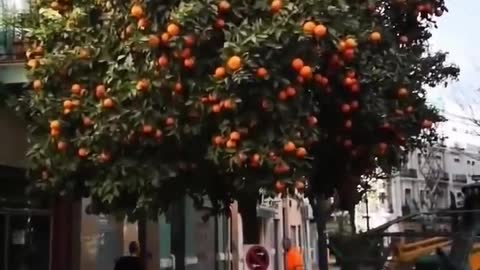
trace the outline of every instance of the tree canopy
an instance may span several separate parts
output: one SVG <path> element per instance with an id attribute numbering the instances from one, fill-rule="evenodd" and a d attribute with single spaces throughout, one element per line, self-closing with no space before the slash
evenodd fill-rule
<path id="1" fill-rule="evenodd" d="M 437 111 L 426 103 L 426 87 L 433 87 L 457 76 L 459 69 L 445 63 L 446 54 L 429 50 L 428 42 L 435 18 L 446 11 L 443 0 L 382 0 L 376 1 L 338 0 L 196 0 L 192 1 L 110 0 L 39 0 L 32 4 L 31 14 L 23 22 L 29 46 L 27 66 L 31 80 L 30 89 L 16 104 L 29 121 L 31 173 L 38 191 L 57 194 L 92 197 L 95 212 L 119 212 L 130 215 L 147 212 L 154 215 L 167 208 L 171 201 L 186 193 L 198 198 L 208 195 L 216 207 L 227 204 L 242 191 L 257 191 L 259 186 L 279 192 L 291 187 L 303 190 L 307 179 L 309 195 L 331 195 L 336 189 L 346 202 L 355 197 L 358 177 L 373 171 L 379 166 L 387 172 L 396 165 L 404 152 L 436 140 L 435 123 L 441 119 Z"/>

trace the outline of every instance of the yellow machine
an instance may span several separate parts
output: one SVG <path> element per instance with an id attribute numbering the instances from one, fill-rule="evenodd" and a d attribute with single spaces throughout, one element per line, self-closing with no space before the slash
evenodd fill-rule
<path id="1" fill-rule="evenodd" d="M 424 256 L 435 254 L 435 251 L 439 248 L 446 252 L 450 250 L 451 240 L 446 237 L 434 237 L 428 239 L 415 242 L 411 243 L 406 243 L 398 244 L 394 253 L 394 261 L 396 265 L 409 265 L 414 264 L 416 260 Z M 470 255 L 470 270 L 480 270 L 480 243 L 474 244 L 474 246 Z"/>

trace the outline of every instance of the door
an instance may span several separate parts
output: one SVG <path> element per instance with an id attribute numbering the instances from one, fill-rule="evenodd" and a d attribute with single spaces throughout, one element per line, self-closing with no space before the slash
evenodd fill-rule
<path id="1" fill-rule="evenodd" d="M 50 256 L 50 215 L 32 215 L 28 214 L 23 211 L 0 211 L 0 250 L 2 251 L 0 255 L 1 269 L 4 270 L 49 270 Z"/>

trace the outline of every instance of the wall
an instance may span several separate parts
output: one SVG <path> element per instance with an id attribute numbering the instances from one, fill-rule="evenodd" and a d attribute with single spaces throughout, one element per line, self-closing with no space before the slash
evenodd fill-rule
<path id="1" fill-rule="evenodd" d="M 26 129 L 26 125 L 11 111 L 4 109 L 0 109 L 0 164 L 2 165 L 14 167 L 25 167 L 26 163 L 25 160 L 25 156 L 27 149 Z"/>

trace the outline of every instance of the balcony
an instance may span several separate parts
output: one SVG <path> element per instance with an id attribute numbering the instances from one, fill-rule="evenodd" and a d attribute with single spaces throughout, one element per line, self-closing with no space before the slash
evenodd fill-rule
<path id="1" fill-rule="evenodd" d="M 400 176 L 403 177 L 414 178 L 418 178 L 417 170 L 415 169 L 401 169 L 400 172 Z"/>
<path id="2" fill-rule="evenodd" d="M 22 63 L 25 59 L 25 51 L 23 39 L 21 35 L 21 32 L 17 26 L 13 25 L 3 25 L 0 29 L 0 64 L 13 63 Z"/>
<path id="3" fill-rule="evenodd" d="M 447 183 L 450 179 L 450 177 L 448 173 L 446 172 L 441 172 L 440 177 L 439 176 L 440 180 L 445 181 L 447 181 Z"/>
<path id="4" fill-rule="evenodd" d="M 453 182 L 458 183 L 467 183 L 467 176 L 464 174 L 453 174 Z"/>

